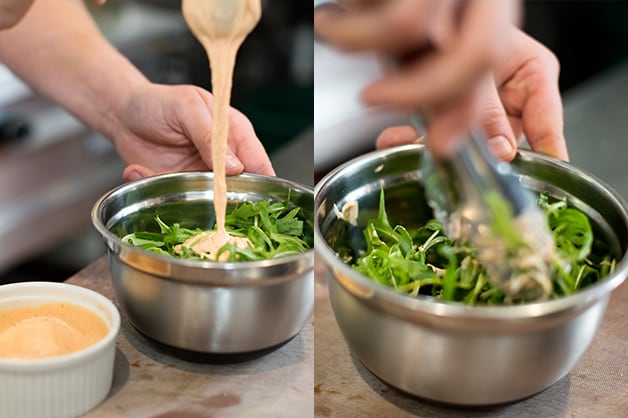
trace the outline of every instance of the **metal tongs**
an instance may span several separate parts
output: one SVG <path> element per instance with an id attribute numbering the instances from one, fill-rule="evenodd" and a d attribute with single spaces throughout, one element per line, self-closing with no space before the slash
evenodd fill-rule
<path id="1" fill-rule="evenodd" d="M 508 301 L 526 301 L 547 299 L 552 291 L 552 262 L 555 252 L 555 243 L 545 217 L 531 192 L 523 187 L 515 170 L 511 164 L 497 160 L 490 152 L 481 133 L 475 131 L 470 133 L 470 138 L 452 154 L 444 158 L 433 158 L 427 149 L 423 152 L 422 173 L 429 205 L 434 209 L 436 218 L 443 224 L 448 235 L 462 244 L 469 241 L 476 247 L 479 261 L 486 267 L 490 282 L 502 289 Z M 411 121 L 418 133 L 425 132 L 425 121 L 420 115 L 414 114 Z"/>

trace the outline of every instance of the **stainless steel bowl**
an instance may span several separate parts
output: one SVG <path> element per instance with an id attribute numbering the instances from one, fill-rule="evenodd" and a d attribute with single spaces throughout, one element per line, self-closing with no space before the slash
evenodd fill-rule
<path id="1" fill-rule="evenodd" d="M 535 191 L 567 198 L 569 203 L 586 212 L 599 232 L 608 242 L 618 261 L 615 272 L 601 281 L 570 296 L 550 301 L 514 306 L 469 306 L 401 295 L 359 274 L 337 256 L 337 245 L 347 245 L 356 249 L 364 245 L 361 231 L 367 220 L 376 214 L 380 187 L 385 187 L 387 209 L 392 222 L 413 226 L 423 222 L 431 216 L 421 184 L 420 158 L 423 148 L 419 146 L 408 146 L 370 153 L 349 162 L 330 173 L 317 184 L 315 191 L 315 249 L 329 269 L 329 293 L 333 311 L 346 342 L 357 359 L 380 379 L 401 390 L 423 398 L 459 405 L 487 405 L 515 401 L 542 391 L 567 374 L 581 357 L 594 337 L 604 314 L 611 291 L 621 284 L 628 272 L 628 213 L 623 199 L 598 180 L 568 164 L 523 150 L 514 163 L 521 172 L 524 185 Z M 360 212 L 357 226 L 351 226 L 337 219 L 332 206 L 355 200 L 359 202 Z"/>
<path id="2" fill-rule="evenodd" d="M 167 223 L 179 222 L 183 228 L 209 228 L 214 223 L 212 173 L 188 173 L 159 175 L 123 185 L 107 193 L 96 202 L 92 212 L 92 222 L 103 238 L 108 250 L 113 284 L 122 309 L 132 323 L 140 332 L 157 341 L 176 348 L 203 353 L 228 354 L 246 353 L 265 349 L 286 342 L 297 334 L 311 317 L 313 309 L 313 249 L 300 255 L 271 260 L 224 263 L 182 259 L 154 254 L 122 242 L 120 237 L 128 233 L 154 229 L 156 213 Z M 309 188 L 278 178 L 247 174 L 227 178 L 229 204 L 262 199 L 274 201 L 283 200 L 290 196 L 290 201 L 303 209 L 305 214 L 313 218 L 313 191 Z"/>

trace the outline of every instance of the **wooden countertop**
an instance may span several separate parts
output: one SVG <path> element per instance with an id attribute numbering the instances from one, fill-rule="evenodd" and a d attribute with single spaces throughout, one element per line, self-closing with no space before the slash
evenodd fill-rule
<path id="1" fill-rule="evenodd" d="M 350 352 L 335 321 L 327 291 L 328 271 L 321 260 L 316 260 L 315 275 L 315 379 L 315 417 L 363 418 L 442 417 L 458 416 L 478 417 L 628 417 L 628 309 L 628 284 L 624 283 L 613 292 L 602 324 L 590 347 L 572 371 L 565 377 L 544 391 L 523 401 L 503 406 L 470 410 L 439 405 L 407 395 L 385 384 L 372 375 Z"/>
<path id="2" fill-rule="evenodd" d="M 255 357 L 232 359 L 225 363 L 225 357 L 198 360 L 170 350 L 144 337 L 131 326 L 126 317 L 122 314 L 122 326 L 118 339 L 112 388 L 106 400 L 84 417 L 93 418 L 144 418 L 202 418 L 268 417 L 275 418 L 311 417 L 314 408 L 312 392 L 313 382 L 313 321 L 309 322 L 297 336 L 284 345 L 274 350 Z M 106 257 L 102 257 L 66 281 L 94 290 L 116 302 Z"/>

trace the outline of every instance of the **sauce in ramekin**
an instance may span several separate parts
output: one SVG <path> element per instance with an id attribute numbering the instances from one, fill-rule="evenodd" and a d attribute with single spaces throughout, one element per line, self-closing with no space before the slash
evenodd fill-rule
<path id="1" fill-rule="evenodd" d="M 0 311 L 0 358 L 25 359 L 39 359 L 67 354 L 87 348 L 102 339 L 108 332 L 108 326 L 100 316 L 90 310 L 72 303 L 62 302 L 52 302 L 34 306 L 27 306 Z"/>

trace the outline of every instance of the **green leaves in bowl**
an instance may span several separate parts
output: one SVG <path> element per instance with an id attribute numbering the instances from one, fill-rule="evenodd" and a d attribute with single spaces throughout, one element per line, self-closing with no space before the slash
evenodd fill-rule
<path id="1" fill-rule="evenodd" d="M 355 260 L 350 261 L 354 269 L 377 282 L 411 296 L 426 295 L 442 301 L 454 301 L 469 304 L 503 304 L 518 301 L 508 301 L 501 290 L 488 280 L 485 267 L 478 262 L 475 249 L 468 243 L 460 245 L 445 235 L 443 226 L 437 220 L 431 219 L 421 227 L 408 229 L 402 225 L 391 225 L 386 212 L 384 193 L 382 189 L 380 196 L 377 218 L 369 219 L 363 231 L 366 247 Z M 563 200 L 552 201 L 542 193 L 538 198 L 538 204 L 546 215 L 556 243 L 557 253 L 554 264 L 552 299 L 573 293 L 605 277 L 614 270 L 615 261 L 610 253 L 597 254 L 593 252 L 594 232 L 585 213 L 570 206 Z"/>
<path id="2" fill-rule="evenodd" d="M 279 258 L 302 253 L 312 248 L 313 242 L 313 232 L 312 221 L 307 219 L 302 209 L 293 205 L 288 200 L 273 202 L 263 200 L 240 203 L 227 214 L 225 220 L 225 226 L 228 233 L 233 236 L 248 238 L 252 245 L 245 248 L 240 248 L 232 244 L 226 244 L 219 250 L 218 256 L 228 251 L 228 262 L 243 261 L 253 261 Z M 167 224 L 156 215 L 155 220 L 159 227 L 160 232 L 139 231 L 125 235 L 122 240 L 130 244 L 154 253 L 189 259 L 200 259 L 201 257 L 190 248 L 181 245 L 188 239 L 194 236 L 207 231 L 199 228 L 194 229 L 184 228 L 178 223 Z M 181 251 L 175 251 L 175 247 L 179 247 Z"/>

